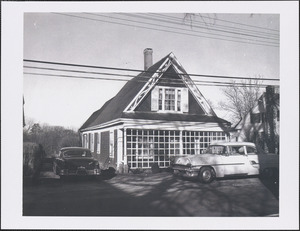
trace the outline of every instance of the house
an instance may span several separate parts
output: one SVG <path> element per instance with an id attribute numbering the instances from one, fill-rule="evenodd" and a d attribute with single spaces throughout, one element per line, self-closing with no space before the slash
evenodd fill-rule
<path id="1" fill-rule="evenodd" d="M 279 153 L 279 122 L 280 118 L 279 91 L 279 87 L 267 86 L 265 91 L 259 98 L 256 104 L 249 112 L 245 117 L 240 120 L 234 128 L 231 134 L 231 140 L 240 141 L 248 141 L 256 143 L 262 149 L 267 152 L 275 153 Z"/>
<path id="2" fill-rule="evenodd" d="M 79 130 L 82 140 L 82 146 L 90 149 L 95 157 L 99 160 L 102 168 L 112 167 L 121 172 L 126 172 L 130 169 L 139 169 L 150 168 L 155 162 L 161 168 L 168 168 L 174 156 L 189 154 L 200 154 L 213 140 L 228 140 L 227 128 L 231 125 L 228 121 L 219 118 L 186 72 L 173 53 L 171 53 L 152 65 L 152 49 L 148 48 L 144 50 L 144 71 L 126 83 L 116 96 L 109 100 L 89 117 Z"/>

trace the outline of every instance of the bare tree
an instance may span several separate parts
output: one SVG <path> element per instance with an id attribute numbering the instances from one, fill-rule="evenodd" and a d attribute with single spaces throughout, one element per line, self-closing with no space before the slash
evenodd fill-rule
<path id="1" fill-rule="evenodd" d="M 32 126 L 36 123 L 35 119 L 34 119 L 30 117 L 26 117 L 25 119 L 25 123 L 24 130 L 28 132 L 31 130 Z"/>
<path id="2" fill-rule="evenodd" d="M 244 81 L 238 82 L 232 82 L 232 84 L 224 89 L 222 91 L 225 97 L 225 100 L 219 102 L 218 107 L 219 109 L 224 110 L 230 113 L 230 119 L 233 124 L 237 123 L 240 119 L 245 117 L 248 112 L 254 107 L 261 93 L 261 78 L 250 78 Z"/>

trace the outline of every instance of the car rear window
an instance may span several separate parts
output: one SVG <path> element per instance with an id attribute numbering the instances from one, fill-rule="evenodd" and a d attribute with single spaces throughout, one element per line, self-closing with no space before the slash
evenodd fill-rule
<path id="1" fill-rule="evenodd" d="M 247 153 L 248 154 L 256 154 L 257 152 L 256 148 L 255 147 L 247 146 L 246 145 Z"/>
<path id="2" fill-rule="evenodd" d="M 64 157 L 90 157 L 92 156 L 90 151 L 84 150 L 68 150 L 63 152 Z"/>

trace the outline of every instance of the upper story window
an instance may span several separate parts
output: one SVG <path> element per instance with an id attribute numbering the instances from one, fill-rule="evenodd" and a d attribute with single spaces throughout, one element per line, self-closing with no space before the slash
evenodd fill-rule
<path id="1" fill-rule="evenodd" d="M 188 89 L 186 88 L 178 88 L 170 87 L 156 86 L 152 91 L 151 109 L 152 111 L 179 112 L 188 112 Z"/>

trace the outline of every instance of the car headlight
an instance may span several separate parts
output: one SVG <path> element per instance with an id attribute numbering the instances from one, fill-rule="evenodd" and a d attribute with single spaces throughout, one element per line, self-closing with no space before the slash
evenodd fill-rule
<path id="1" fill-rule="evenodd" d="M 191 163 L 189 159 L 187 158 L 179 158 L 178 160 L 177 158 L 176 164 L 184 165 L 191 166 Z"/>

